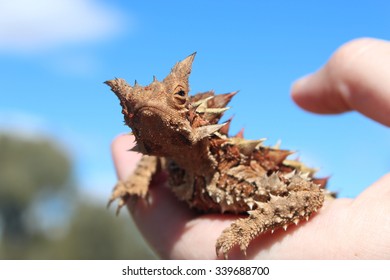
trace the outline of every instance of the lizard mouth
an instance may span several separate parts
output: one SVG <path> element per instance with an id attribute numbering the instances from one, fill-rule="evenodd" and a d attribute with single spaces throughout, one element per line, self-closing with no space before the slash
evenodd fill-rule
<path id="1" fill-rule="evenodd" d="M 134 114 L 139 116 L 144 115 L 148 116 L 157 115 L 164 115 L 166 114 L 164 111 L 157 107 L 153 106 L 143 106 L 138 108 L 137 108 L 134 113 Z"/>

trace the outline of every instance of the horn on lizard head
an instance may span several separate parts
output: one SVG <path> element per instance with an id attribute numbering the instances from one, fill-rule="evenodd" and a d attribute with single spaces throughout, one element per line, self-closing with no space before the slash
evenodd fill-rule
<path id="1" fill-rule="evenodd" d="M 184 82 L 188 83 L 188 79 L 191 72 L 193 60 L 194 60 L 196 53 L 195 51 L 194 53 L 190 55 L 183 60 L 175 64 L 171 71 L 168 75 L 164 80 L 164 82 L 168 83 L 172 80 L 180 80 Z"/>

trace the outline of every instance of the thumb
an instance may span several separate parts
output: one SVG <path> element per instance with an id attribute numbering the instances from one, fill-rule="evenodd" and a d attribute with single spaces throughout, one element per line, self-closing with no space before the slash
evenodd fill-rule
<path id="1" fill-rule="evenodd" d="M 374 39 L 366 39 L 354 40 L 344 45 L 337 50 L 324 67 L 315 73 L 307 76 L 295 82 L 292 87 L 292 98 L 301 107 L 309 111 L 322 114 L 332 114 L 355 110 L 387 126 L 390 126 L 390 42 Z"/>

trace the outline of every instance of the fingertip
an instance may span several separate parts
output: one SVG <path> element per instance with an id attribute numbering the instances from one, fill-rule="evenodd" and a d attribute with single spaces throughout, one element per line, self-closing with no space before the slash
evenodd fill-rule
<path id="1" fill-rule="evenodd" d="M 137 163 L 140 159 L 142 155 L 134 152 L 129 151 L 134 145 L 135 139 L 133 135 L 127 134 L 123 134 L 116 137 L 113 141 L 111 145 L 111 151 L 113 160 L 117 175 L 117 177 L 121 180 L 125 179 L 128 175 L 132 173 L 135 168 Z"/>
<path id="2" fill-rule="evenodd" d="M 118 148 L 121 149 L 125 146 L 126 146 L 129 148 L 130 148 L 135 145 L 133 143 L 135 140 L 134 136 L 130 134 L 120 134 L 114 138 L 112 142 L 111 147 L 112 152 L 116 151 Z"/>
<path id="3" fill-rule="evenodd" d="M 385 125 L 390 126 L 390 123 L 386 113 L 388 112 L 390 107 L 389 80 L 390 43 L 386 41 L 366 38 L 350 41 L 337 49 L 327 63 L 318 71 L 313 74 L 297 80 L 291 87 L 291 95 L 294 102 L 302 108 L 313 113 L 326 114 L 336 114 L 345 112 L 355 110 Z"/>
<path id="4" fill-rule="evenodd" d="M 323 107 L 323 103 L 321 99 L 324 97 L 323 93 L 324 89 L 321 88 L 321 83 L 319 79 L 317 72 L 316 74 L 311 74 L 304 76 L 300 78 L 294 82 L 291 88 L 291 96 L 294 102 L 303 109 L 311 112 L 318 113 L 325 113 L 327 110 Z"/>
<path id="5" fill-rule="evenodd" d="M 341 86 L 336 90 L 332 81 L 332 79 L 327 71 L 327 68 L 323 68 L 313 74 L 310 74 L 301 78 L 294 82 L 291 88 L 291 96 L 294 102 L 303 109 L 318 114 L 336 114 L 348 111 L 351 109 L 347 106 L 340 93 Z"/>
<path id="6" fill-rule="evenodd" d="M 297 79 L 292 85 L 291 88 L 291 96 L 293 100 L 296 104 L 304 109 L 308 110 L 307 107 L 308 107 L 306 103 L 307 100 L 310 100 L 310 89 L 309 91 L 310 86 L 307 85 L 309 84 L 312 75 L 310 74 Z"/>

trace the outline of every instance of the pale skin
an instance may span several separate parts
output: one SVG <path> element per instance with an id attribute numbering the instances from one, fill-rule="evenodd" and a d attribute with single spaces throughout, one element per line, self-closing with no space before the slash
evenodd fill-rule
<path id="1" fill-rule="evenodd" d="M 246 258 L 238 249 L 234 249 L 228 254 L 231 259 L 245 258 L 250 259 L 390 259 L 390 173 L 380 178 L 354 199 L 339 199 L 327 201 L 322 209 L 307 222 L 302 222 L 297 226 L 290 226 L 286 232 L 279 230 L 274 233 L 266 233 L 255 239 L 249 246 Z M 320 70 L 295 82 L 292 87 L 291 94 L 294 101 L 305 110 L 321 114 L 337 114 L 354 110 L 390 128 L 390 42 L 366 38 L 352 41 L 340 47 Z M 187 205 L 176 198 L 165 185 L 166 174 L 157 174 L 150 187 L 150 197 L 148 203 L 140 199 L 136 201 L 129 201 L 128 208 L 141 233 L 160 258 L 167 259 L 216 259 L 215 243 L 222 230 L 228 227 L 238 217 L 231 215 L 214 214 L 200 215 L 189 209 Z M 112 145 L 113 158 L 119 180 L 125 180 L 135 167 L 140 158 L 139 154 L 127 151 L 133 143 L 133 136 L 124 135 L 116 138 Z"/>

